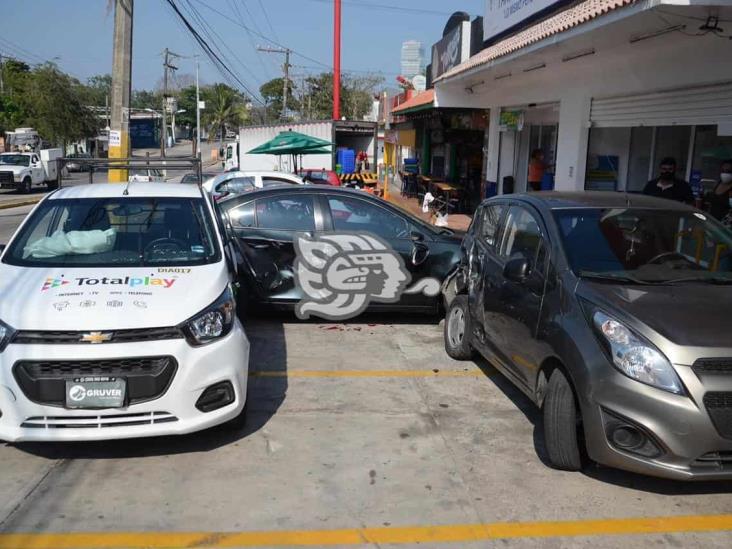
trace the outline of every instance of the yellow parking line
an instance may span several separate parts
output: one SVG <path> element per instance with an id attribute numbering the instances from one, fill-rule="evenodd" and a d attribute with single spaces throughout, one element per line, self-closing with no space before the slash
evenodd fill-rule
<path id="1" fill-rule="evenodd" d="M 238 532 L 109 532 L 87 533 L 26 533 L 0 534 L 0 549 L 136 549 L 140 548 L 163 549 L 182 547 L 204 547 L 211 548 L 269 546 L 318 546 L 337 545 L 438 543 L 483 541 L 499 539 L 660 534 L 698 532 L 716 532 L 732 530 L 732 514 L 720 515 L 703 515 L 570 521 L 493 523 L 457 525 L 442 525 L 407 527 L 389 527 L 331 530 Z"/>
<path id="2" fill-rule="evenodd" d="M 349 378 L 353 377 L 368 378 L 375 378 L 379 377 L 392 378 L 421 377 L 485 377 L 486 374 L 479 370 L 458 371 L 452 370 L 438 370 L 298 370 L 276 371 L 254 371 L 249 374 L 252 377 L 290 377 L 295 378 L 299 377 L 306 378 Z"/>

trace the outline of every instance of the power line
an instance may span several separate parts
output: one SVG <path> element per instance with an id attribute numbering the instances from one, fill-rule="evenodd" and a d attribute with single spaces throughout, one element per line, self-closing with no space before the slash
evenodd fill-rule
<path id="1" fill-rule="evenodd" d="M 267 23 L 275 39 L 279 41 L 279 38 L 272 24 L 267 11 L 263 3 L 262 4 L 262 0 L 258 0 L 261 9 L 263 13 Z M 242 1 L 246 2 L 246 0 Z"/>
<path id="2" fill-rule="evenodd" d="M 232 21 L 230 17 L 213 7 L 200 0 L 196 0 L 199 4 L 216 13 L 220 16 L 228 20 L 232 23 L 242 28 L 250 30 L 254 34 L 267 41 L 275 46 L 285 49 L 289 49 L 294 54 L 307 60 L 315 63 L 326 68 L 331 68 L 330 66 L 318 60 L 305 55 L 285 46 L 278 42 L 260 33 L 241 23 L 237 23 L 236 21 Z"/>
<path id="3" fill-rule="evenodd" d="M 272 74 L 264 62 L 263 57 L 257 48 L 252 32 L 246 29 L 248 39 L 251 46 L 256 55 L 263 72 L 264 76 L 268 81 L 272 79 Z M 231 0 L 237 12 L 239 22 L 244 26 L 244 17 L 239 9 L 237 0 Z M 249 16 L 250 20 L 255 21 L 245 1 L 243 2 L 243 6 Z"/>
<path id="4" fill-rule="evenodd" d="M 167 2 L 188 30 L 194 37 L 204 53 L 219 70 L 222 74 L 227 73 L 248 93 L 251 98 L 264 105 L 264 102 L 254 94 L 251 91 L 248 87 L 228 66 L 206 41 L 200 35 L 187 19 L 181 12 L 174 0 L 166 0 Z"/>
<path id="5" fill-rule="evenodd" d="M 186 0 L 189 10 L 199 22 L 199 23 L 208 37 L 210 42 L 218 49 L 220 55 L 228 62 L 229 60 L 223 52 L 211 33 L 221 42 L 235 60 L 251 77 L 256 82 L 262 83 L 248 66 L 244 64 L 234 51 L 229 47 L 227 43 L 215 30 L 196 9 L 189 0 Z"/>

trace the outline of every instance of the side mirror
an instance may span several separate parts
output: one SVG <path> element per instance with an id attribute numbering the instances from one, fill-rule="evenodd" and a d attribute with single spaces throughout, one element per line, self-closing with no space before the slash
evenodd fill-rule
<path id="1" fill-rule="evenodd" d="M 504 267 L 503 275 L 506 280 L 517 283 L 523 283 L 528 278 L 530 270 L 529 261 L 524 257 L 516 257 L 508 261 Z"/>

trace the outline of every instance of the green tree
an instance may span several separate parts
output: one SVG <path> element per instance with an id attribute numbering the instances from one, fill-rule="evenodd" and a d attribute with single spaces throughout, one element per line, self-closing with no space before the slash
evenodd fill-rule
<path id="1" fill-rule="evenodd" d="M 86 105 L 100 107 L 108 104 L 111 100 L 112 77 L 109 73 L 102 75 L 96 75 L 87 79 L 86 85 L 81 85 L 81 90 L 82 98 Z"/>
<path id="2" fill-rule="evenodd" d="M 341 114 L 348 119 L 357 120 L 361 119 L 371 111 L 374 93 L 382 86 L 384 81 L 383 77 L 366 75 L 356 77 L 345 74 L 341 81 Z M 301 117 L 305 119 L 330 119 L 332 115 L 333 97 L 333 73 L 322 73 L 306 79 L 301 104 Z"/>
<path id="3" fill-rule="evenodd" d="M 162 107 L 162 95 L 153 91 L 145 90 L 133 90 L 130 103 L 131 108 L 138 109 L 151 109 L 159 111 Z"/>
<path id="4" fill-rule="evenodd" d="M 0 69 L 2 73 L 4 92 L 0 97 L 0 132 L 9 131 L 25 125 L 28 116 L 27 107 L 27 101 L 24 93 L 31 75 L 30 66 L 20 61 L 10 59 L 5 61 Z"/>
<path id="5" fill-rule="evenodd" d="M 178 109 L 186 111 L 176 116 L 176 123 L 182 126 L 190 126 L 191 128 L 195 128 L 196 120 L 196 87 L 195 85 L 182 88 L 178 93 Z"/>
<path id="6" fill-rule="evenodd" d="M 284 78 L 276 78 L 264 84 L 260 87 L 260 93 L 265 102 L 270 119 L 275 120 L 281 118 L 283 103 Z M 295 86 L 292 80 L 288 80 L 288 94 L 287 98 L 288 104 L 288 111 L 296 111 L 300 109 L 300 105 L 295 96 Z"/>
<path id="7" fill-rule="evenodd" d="M 235 129 L 244 124 L 248 117 L 246 97 L 233 88 L 223 83 L 218 83 L 202 89 L 203 98 L 206 102 L 206 107 L 202 115 L 202 124 L 207 128 L 210 138 L 220 133 L 222 142 L 227 129 Z"/>

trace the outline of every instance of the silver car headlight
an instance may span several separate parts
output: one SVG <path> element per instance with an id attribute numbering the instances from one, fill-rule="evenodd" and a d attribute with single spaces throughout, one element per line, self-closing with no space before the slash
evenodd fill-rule
<path id="1" fill-rule="evenodd" d="M 199 346 L 207 344 L 226 336 L 231 330 L 235 317 L 236 308 L 234 294 L 229 286 L 220 297 L 208 307 L 184 323 L 180 327 L 189 343 L 194 346 Z"/>
<path id="2" fill-rule="evenodd" d="M 592 319 L 594 327 L 607 344 L 614 366 L 630 378 L 663 390 L 678 394 L 683 394 L 684 390 L 677 374 L 670 362 L 657 348 L 637 335 L 623 324 L 599 310 L 594 312 Z"/>

